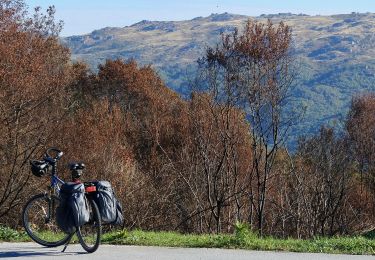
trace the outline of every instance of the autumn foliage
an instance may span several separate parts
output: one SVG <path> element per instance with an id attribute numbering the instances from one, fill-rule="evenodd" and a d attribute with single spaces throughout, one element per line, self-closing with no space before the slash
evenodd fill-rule
<path id="1" fill-rule="evenodd" d="M 344 133 L 339 135 L 331 128 L 323 127 L 316 136 L 301 137 L 298 148 L 293 154 L 283 146 L 291 120 L 284 118 L 283 110 L 291 78 L 290 29 L 286 25 L 249 21 L 244 31 L 222 36 L 222 43 L 215 48 L 209 48 L 200 62 L 200 74 L 205 81 L 195 88 L 189 99 L 184 99 L 167 87 L 152 66 L 142 66 L 133 60 L 108 60 L 99 66 L 97 71 L 91 71 L 85 63 L 71 61 L 69 50 L 62 46 L 57 37 L 62 24 L 54 22 L 54 8 L 49 8 L 46 15 L 37 10 L 33 18 L 28 18 L 22 1 L 0 0 L 0 223 L 17 227 L 20 223 L 19 214 L 28 197 L 45 189 L 48 184 L 46 179 L 38 179 L 30 174 L 28 160 L 40 158 L 46 147 L 57 146 L 65 152 L 59 167 L 61 177 L 69 179 L 69 172 L 65 166 L 68 162 L 82 161 L 87 165 L 83 180 L 100 179 L 111 181 L 124 207 L 125 228 L 138 228 L 152 230 L 175 230 L 183 232 L 208 233 L 233 232 L 235 222 L 246 222 L 257 232 L 284 237 L 292 236 L 304 238 L 322 235 L 355 234 L 374 227 L 375 147 L 375 96 L 371 94 L 354 98 L 348 116 Z"/>
<path id="2" fill-rule="evenodd" d="M 54 127 L 65 114 L 65 110 L 69 103 L 69 93 L 63 91 L 64 86 L 70 81 L 69 51 L 58 43 L 57 35 L 59 27 L 53 23 L 54 9 L 49 9 L 47 15 L 43 15 L 37 12 L 32 20 L 24 16 L 24 7 L 22 2 L 3 0 L 0 3 L 0 129 L 0 165 L 1 169 L 0 184 L 0 216 L 2 220 L 12 219 L 9 214 L 19 210 L 25 196 L 32 187 L 28 162 L 32 157 L 34 153 L 39 151 L 42 146 L 46 144 L 54 133 Z M 43 24 L 39 23 L 44 20 Z"/>

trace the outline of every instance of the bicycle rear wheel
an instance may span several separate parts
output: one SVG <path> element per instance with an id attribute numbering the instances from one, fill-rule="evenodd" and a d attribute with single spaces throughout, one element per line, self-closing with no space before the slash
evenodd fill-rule
<path id="1" fill-rule="evenodd" d="M 44 246 L 49 247 L 54 247 L 59 246 L 64 244 L 71 238 L 72 234 L 67 234 L 62 231 L 58 226 L 56 220 L 56 209 L 58 206 L 60 201 L 59 198 L 53 195 L 51 197 L 45 194 L 39 194 L 32 197 L 26 204 L 23 210 L 22 217 L 24 227 L 28 235 L 37 243 Z"/>
<path id="2" fill-rule="evenodd" d="M 76 231 L 80 243 L 84 249 L 85 250 L 90 253 L 95 252 L 98 248 L 100 243 L 101 237 L 101 218 L 98 207 L 93 199 L 88 199 L 89 203 L 88 203 L 90 215 L 89 222 L 85 223 L 82 227 L 78 227 L 77 232 Z"/>

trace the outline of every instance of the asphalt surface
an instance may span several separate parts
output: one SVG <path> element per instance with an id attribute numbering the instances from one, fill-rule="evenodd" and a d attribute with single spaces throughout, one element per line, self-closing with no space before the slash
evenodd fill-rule
<path id="1" fill-rule="evenodd" d="M 185 260 L 189 259 L 200 260 L 263 260 L 327 260 L 341 260 L 370 259 L 374 260 L 375 256 L 336 255 L 301 253 L 277 252 L 253 251 L 239 250 L 217 249 L 176 248 L 156 247 L 122 246 L 108 245 L 101 245 L 97 251 L 91 254 L 86 254 L 84 250 L 79 245 L 69 245 L 66 251 L 62 254 L 63 247 L 51 248 L 45 248 L 33 243 L 0 243 L 0 259 L 31 259 L 35 260 L 42 259 L 56 259 L 63 260 L 67 259 L 72 260 L 76 259 L 83 260 L 87 259 L 94 260 L 112 259 L 151 260 Z"/>

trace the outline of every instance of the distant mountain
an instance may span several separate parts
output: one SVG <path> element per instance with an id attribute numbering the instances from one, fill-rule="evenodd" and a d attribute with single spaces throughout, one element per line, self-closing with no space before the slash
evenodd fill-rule
<path id="1" fill-rule="evenodd" d="M 233 31 L 237 27 L 241 29 L 249 18 L 264 21 L 269 18 L 275 23 L 282 20 L 292 27 L 294 39 L 294 47 L 299 74 L 293 92 L 293 96 L 300 106 L 307 108 L 304 120 L 293 131 L 293 136 L 291 143 L 295 144 L 296 136 L 316 132 L 321 124 L 339 124 L 340 120 L 345 118 L 352 95 L 375 90 L 375 14 L 369 13 L 356 13 L 327 16 L 311 16 L 299 14 L 284 13 L 254 17 L 224 13 L 222 14 L 213 14 L 207 17 L 199 17 L 186 21 L 149 21 L 145 20 L 132 25 L 121 28 L 109 27 L 94 31 L 86 35 L 67 37 L 61 40 L 72 49 L 73 59 L 84 60 L 94 68 L 107 59 L 122 58 L 126 59 L 133 58 L 142 64 L 152 64 L 171 88 L 183 94 L 187 94 L 187 79 L 192 76 L 198 58 L 202 56 L 207 46 L 212 46 L 220 40 L 220 33 Z"/>

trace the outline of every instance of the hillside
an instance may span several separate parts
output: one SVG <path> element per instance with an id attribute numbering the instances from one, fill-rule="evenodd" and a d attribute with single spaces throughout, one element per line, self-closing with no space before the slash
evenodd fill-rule
<path id="1" fill-rule="evenodd" d="M 293 92 L 293 96 L 301 108 L 306 106 L 306 113 L 303 121 L 293 131 L 293 137 L 290 143 L 294 143 L 298 135 L 315 132 L 321 124 L 335 124 L 340 126 L 340 119 L 344 118 L 352 96 L 362 92 L 375 91 L 375 14 L 370 13 L 362 14 L 357 13 L 327 16 L 313 16 L 288 14 L 266 15 L 251 17 L 224 13 L 222 14 L 213 14 L 207 17 L 199 17 L 186 21 L 142 21 L 133 25 L 120 28 L 107 27 L 82 36 L 73 36 L 62 39 L 72 50 L 73 59 L 86 61 L 94 68 L 107 59 L 121 58 L 126 59 L 133 58 L 142 64 L 152 64 L 166 81 L 168 86 L 182 94 L 188 94 L 187 84 L 188 79 L 192 77 L 197 58 L 203 55 L 206 47 L 211 46 L 218 42 L 220 38 L 220 33 L 232 31 L 236 27 L 242 28 L 247 19 L 253 19 L 262 20 L 271 19 L 275 22 L 284 21 L 293 28 L 294 44 L 298 74 Z"/>

